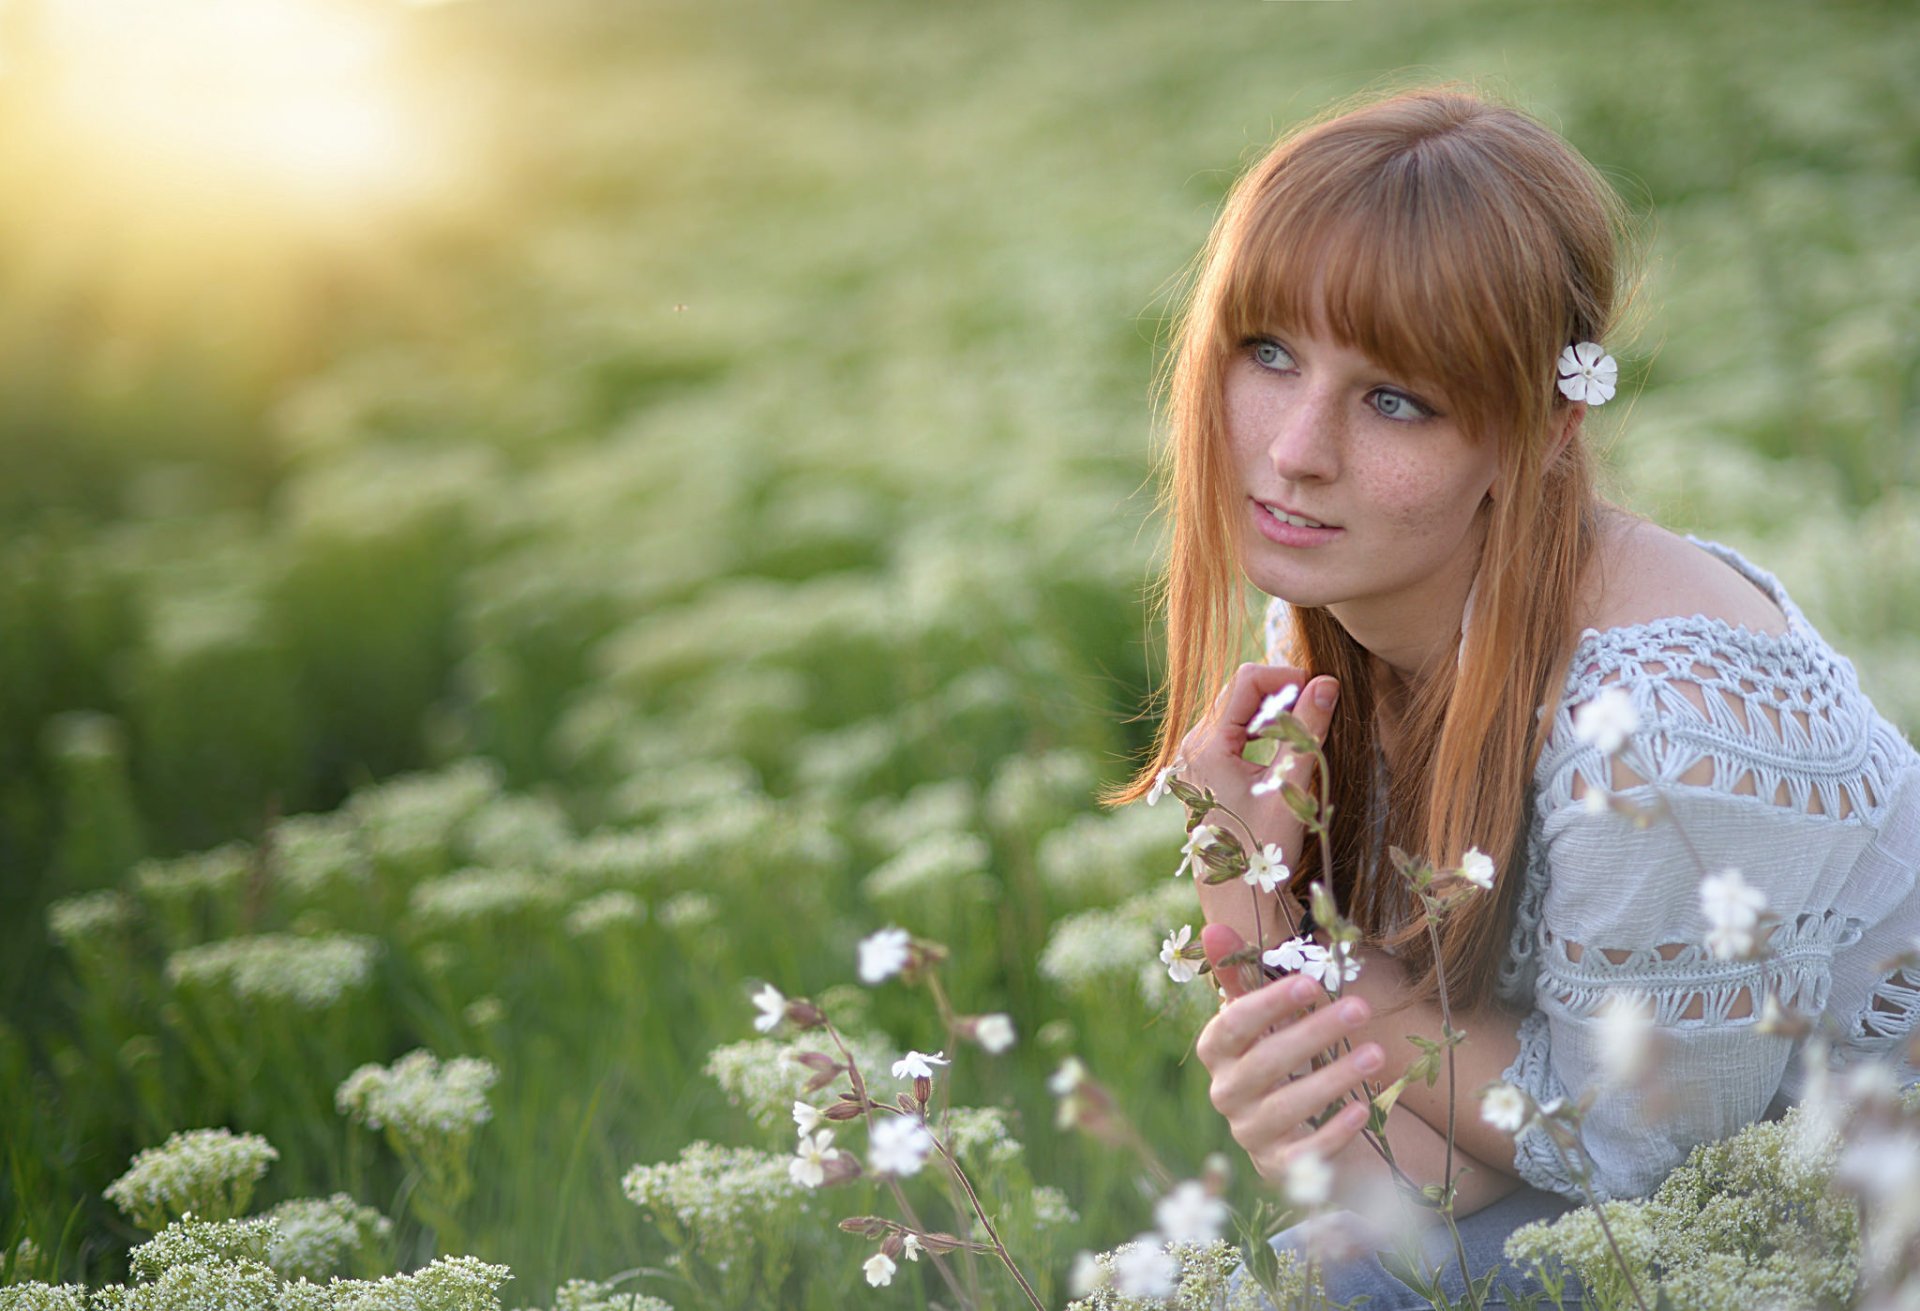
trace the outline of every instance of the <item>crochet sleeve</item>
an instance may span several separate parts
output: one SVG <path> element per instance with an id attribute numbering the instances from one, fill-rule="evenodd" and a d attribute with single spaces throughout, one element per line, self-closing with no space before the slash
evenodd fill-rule
<path id="1" fill-rule="evenodd" d="M 1769 997 L 1786 1010 L 1811 1015 L 1827 1007 L 1836 958 L 1906 891 L 1891 886 L 1863 899 L 1858 874 L 1873 835 L 1864 818 L 1881 806 L 1883 773 L 1875 752 L 1892 753 L 1865 698 L 1848 691 L 1852 671 L 1815 668 L 1825 647 L 1696 620 L 1616 630 L 1582 646 L 1537 776 L 1537 817 L 1527 875 L 1538 913 L 1532 932 L 1534 1010 L 1520 1026 L 1520 1053 L 1505 1077 L 1541 1102 L 1591 1097 L 1581 1134 L 1599 1197 L 1626 1198 L 1648 1194 L 1698 1144 L 1723 1138 L 1765 1115 L 1783 1084 L 1794 1043 L 1756 1027 Z M 1765 948 L 1755 959 L 1716 959 L 1703 943 L 1708 929 L 1700 898 L 1702 876 L 1732 867 L 1765 894 L 1777 922 L 1760 935 Z M 1630 695 L 1642 728 L 1611 758 L 1575 739 L 1571 721 L 1579 706 L 1610 685 Z M 1537 1187 L 1581 1197 L 1576 1178 L 1544 1132 L 1530 1130 L 1516 1141 L 1516 1172 Z M 1638 1074 L 1626 1068 L 1634 1012 L 1652 1018 L 1651 1046 Z M 1658 816 L 1643 824 L 1588 802 L 1597 789 Z"/>

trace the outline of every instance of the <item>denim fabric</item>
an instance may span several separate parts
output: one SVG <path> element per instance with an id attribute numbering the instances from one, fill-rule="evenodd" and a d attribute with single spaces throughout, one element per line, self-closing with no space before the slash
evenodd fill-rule
<path id="1" fill-rule="evenodd" d="M 1487 1311 L 1503 1311 L 1525 1303 L 1524 1296 L 1544 1292 L 1538 1280 L 1506 1263 L 1501 1248 L 1514 1230 L 1532 1221 L 1555 1218 L 1577 1205 L 1557 1194 L 1524 1186 L 1516 1192 L 1457 1222 L 1469 1269 L 1477 1280 L 1491 1268 L 1500 1271 L 1484 1305 Z M 1388 1272 L 1375 1255 L 1365 1255 L 1322 1267 L 1329 1300 L 1337 1306 L 1364 1295 L 1363 1311 L 1424 1311 L 1432 1304 Z M 1464 1292 L 1458 1260 L 1450 1237 L 1442 1224 L 1428 1230 L 1421 1239 L 1429 1275 L 1438 1266 L 1441 1286 L 1447 1297 L 1464 1306 Z M 1273 1237 L 1275 1248 L 1301 1251 L 1302 1226 L 1294 1226 Z M 1563 1288 L 1564 1306 L 1570 1310 L 1584 1306 L 1578 1281 L 1569 1276 Z M 1541 1311 L 1553 1307 L 1551 1300 L 1542 1300 Z"/>

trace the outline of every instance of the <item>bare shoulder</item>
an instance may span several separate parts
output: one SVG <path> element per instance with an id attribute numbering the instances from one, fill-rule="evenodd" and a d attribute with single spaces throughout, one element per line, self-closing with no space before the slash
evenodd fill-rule
<path id="1" fill-rule="evenodd" d="M 1612 511 L 1605 513 L 1593 563 L 1583 587 L 1580 605 L 1580 626 L 1603 630 L 1672 617 L 1704 616 L 1757 632 L 1780 634 L 1788 628 L 1787 619 L 1773 599 L 1733 567 L 1677 535 L 1647 521 Z"/>

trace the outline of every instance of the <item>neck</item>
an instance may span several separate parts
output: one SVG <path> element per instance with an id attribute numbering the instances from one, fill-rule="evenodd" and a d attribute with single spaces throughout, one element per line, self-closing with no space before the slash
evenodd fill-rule
<path id="1" fill-rule="evenodd" d="M 1462 554 L 1458 563 L 1438 577 L 1427 580 L 1416 593 L 1364 598 L 1329 606 L 1329 612 L 1362 648 L 1374 658 L 1378 690 L 1408 692 L 1443 662 L 1457 661 L 1466 603 L 1477 572 L 1480 550 Z"/>

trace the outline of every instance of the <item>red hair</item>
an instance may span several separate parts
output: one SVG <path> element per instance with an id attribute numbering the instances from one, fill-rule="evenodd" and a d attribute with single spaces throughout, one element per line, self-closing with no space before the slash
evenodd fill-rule
<path id="1" fill-rule="evenodd" d="M 1239 570 L 1242 492 L 1227 447 L 1223 408 L 1224 368 L 1246 337 L 1296 331 L 1321 316 L 1333 336 L 1412 382 L 1440 388 L 1468 439 L 1495 443 L 1499 463 L 1462 658 L 1423 675 L 1402 716 L 1383 824 L 1387 840 L 1450 868 L 1473 846 L 1493 856 L 1498 872 L 1495 895 L 1467 903 L 1444 923 L 1440 945 L 1454 1004 L 1470 1008 L 1491 995 L 1521 877 L 1529 783 L 1556 703 L 1573 639 L 1578 589 L 1593 542 L 1598 505 L 1588 455 L 1577 433 L 1561 443 L 1569 412 L 1555 385 L 1557 356 L 1574 341 L 1609 341 L 1616 327 L 1618 254 L 1629 233 L 1625 208 L 1607 182 L 1556 134 L 1521 112 L 1453 87 L 1412 90 L 1334 112 L 1285 136 L 1234 187 L 1199 262 L 1162 385 L 1168 440 L 1160 461 L 1172 543 L 1158 599 L 1168 639 L 1161 721 L 1151 761 L 1109 801 L 1139 798 L 1230 675 L 1246 643 L 1245 585 Z M 1343 689 L 1325 745 L 1332 773 L 1334 887 L 1344 911 L 1374 939 L 1395 947 L 1421 997 L 1435 991 L 1434 963 L 1422 919 L 1398 920 L 1391 872 L 1373 835 L 1376 734 L 1372 659 L 1324 608 L 1291 607 L 1286 659 L 1313 674 L 1333 674 Z M 1317 852 L 1296 861 L 1304 880 L 1320 869 Z"/>

